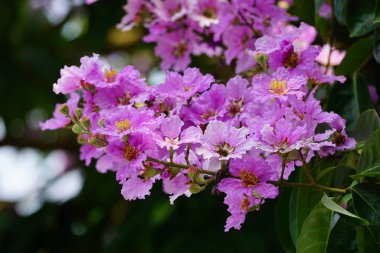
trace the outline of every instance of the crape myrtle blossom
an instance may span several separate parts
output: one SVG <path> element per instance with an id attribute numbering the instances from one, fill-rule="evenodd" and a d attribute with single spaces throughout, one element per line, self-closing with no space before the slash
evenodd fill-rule
<path id="1" fill-rule="evenodd" d="M 225 56 L 227 64 L 232 64 L 236 59 L 236 72 L 245 71 L 254 66 L 255 62 L 246 50 L 253 50 L 255 40 L 264 34 L 275 34 L 290 21 L 296 19 L 287 14 L 286 10 L 278 6 L 275 0 L 241 0 L 237 1 L 215 0 L 186 0 L 182 1 L 172 0 L 165 0 L 143 1 L 132 0 L 127 2 L 124 8 L 126 14 L 118 25 L 119 30 L 127 31 L 136 26 L 143 26 L 147 28 L 148 32 L 143 41 L 156 43 L 155 53 L 162 59 L 160 66 L 164 69 L 184 70 L 191 63 L 191 55 L 205 54 L 209 56 Z M 91 4 L 96 1 L 86 1 Z"/>
<path id="2" fill-rule="evenodd" d="M 162 181 L 163 189 L 172 204 L 179 197 L 184 195 L 188 197 L 212 186 L 212 192 L 225 194 L 224 202 L 230 214 L 225 227 L 226 232 L 232 228 L 239 229 L 249 211 L 259 210 L 261 205 L 278 195 L 278 183 L 288 179 L 290 174 L 316 156 L 323 157 L 355 148 L 355 141 L 347 135 L 345 121 L 335 113 L 324 111 L 316 95 L 319 87 L 339 81 L 344 83 L 344 77 L 338 77 L 330 73 L 323 73 L 315 60 L 319 53 L 320 48 L 310 45 L 313 40 L 304 35 L 314 33 L 306 23 L 297 28 L 279 24 L 289 19 L 283 10 L 274 5 L 274 1 L 244 1 L 223 1 L 215 0 L 193 1 L 137 1 L 129 1 L 127 7 L 130 12 L 123 22 L 124 28 L 143 23 L 151 32 L 148 38 L 158 43 L 174 33 L 187 33 L 178 37 L 184 40 L 182 47 L 169 45 L 162 52 L 167 64 L 176 69 L 183 69 L 182 73 L 167 71 L 164 82 L 151 87 L 134 67 L 128 66 L 118 71 L 109 66 L 96 55 L 82 57 L 80 66 L 64 67 L 57 82 L 53 87 L 54 92 L 66 95 L 68 99 L 66 103 L 57 105 L 52 118 L 41 124 L 42 129 L 72 128 L 80 145 L 80 158 L 88 167 L 94 159 L 96 169 L 101 173 L 115 173 L 116 180 L 120 183 L 122 196 L 127 200 L 145 199 L 156 182 Z M 199 46 L 201 35 L 206 33 L 211 39 L 225 49 L 224 54 L 230 64 L 246 57 L 250 57 L 248 62 L 241 61 L 254 74 L 237 76 L 222 81 L 196 68 L 186 68 L 194 47 Z M 183 58 L 186 64 L 171 57 L 174 51 L 184 53 Z M 252 28 L 248 27 L 249 20 L 253 22 Z M 272 28 L 271 22 L 276 23 L 276 29 Z M 246 54 L 245 46 L 252 50 Z M 262 15 L 274 12 L 274 16 Z M 324 131 L 318 129 L 322 124 Z M 147 13 L 151 17 L 143 18 Z M 173 43 L 179 42 L 173 37 Z"/>
<path id="3" fill-rule="evenodd" d="M 266 198 L 275 198 L 278 194 L 278 188 L 266 182 L 275 179 L 277 176 L 275 171 L 268 164 L 265 160 L 259 157 L 245 157 L 242 159 L 233 159 L 230 164 L 229 171 L 234 178 L 226 178 L 222 179 L 218 186 L 219 191 L 226 193 L 226 196 L 224 202 L 228 206 L 228 210 L 231 214 L 226 223 L 225 230 L 226 231 L 233 227 L 236 229 L 240 229 L 241 225 L 245 220 L 245 216 L 251 208 L 257 208 L 264 202 Z"/>

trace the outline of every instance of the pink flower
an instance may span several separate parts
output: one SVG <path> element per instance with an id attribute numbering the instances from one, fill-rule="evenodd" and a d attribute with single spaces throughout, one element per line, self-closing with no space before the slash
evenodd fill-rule
<path id="1" fill-rule="evenodd" d="M 230 164 L 229 171 L 236 178 L 224 178 L 218 185 L 218 190 L 227 194 L 223 202 L 228 206 L 228 210 L 231 214 L 227 221 L 225 228 L 225 231 L 229 231 L 230 228 L 241 229 L 241 224 L 245 221 L 245 216 L 251 208 L 255 206 L 258 208 L 266 198 L 275 198 L 278 194 L 278 188 L 270 184 L 266 183 L 269 180 L 276 179 L 276 174 L 262 158 L 245 157 L 242 159 L 232 160 Z"/>
<path id="2" fill-rule="evenodd" d="M 318 13 L 319 15 L 320 16 L 326 19 L 330 19 L 332 16 L 332 8 L 330 4 L 326 2 L 323 2 L 319 9 Z"/>
<path id="3" fill-rule="evenodd" d="M 290 95 L 295 95 L 299 100 L 306 94 L 302 91 L 302 87 L 306 85 L 307 80 L 304 76 L 300 75 L 293 75 L 288 72 L 285 68 L 280 68 L 271 76 L 264 74 L 254 77 L 253 81 L 253 95 L 258 102 L 265 102 L 271 99 L 275 98 L 281 101 L 286 101 Z"/>
<path id="4" fill-rule="evenodd" d="M 253 147 L 253 142 L 247 139 L 249 132 L 247 128 L 241 127 L 243 128 L 228 127 L 226 123 L 219 121 L 211 121 L 208 125 L 204 134 L 201 138 L 201 146 L 196 151 L 197 155 L 202 155 L 205 159 L 209 159 L 213 157 L 217 157 L 221 160 L 227 160 L 235 158 L 240 158 L 249 150 Z"/>

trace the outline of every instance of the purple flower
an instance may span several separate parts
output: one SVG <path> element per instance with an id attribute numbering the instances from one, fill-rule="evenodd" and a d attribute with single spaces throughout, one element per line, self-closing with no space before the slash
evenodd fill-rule
<path id="1" fill-rule="evenodd" d="M 40 122 L 40 126 L 42 130 L 54 130 L 65 127 L 71 123 L 71 121 L 67 116 L 60 112 L 60 107 L 61 109 L 62 104 L 57 104 L 55 109 L 53 113 L 53 118 L 50 119 L 44 122 Z M 78 106 L 78 104 L 80 97 L 79 95 L 75 93 L 71 93 L 69 98 L 67 102 L 67 107 L 68 105 L 70 115 L 73 117 L 74 115 L 74 111 Z"/>
<path id="2" fill-rule="evenodd" d="M 176 71 L 184 70 L 190 63 L 190 55 L 192 50 L 195 37 L 189 32 L 180 30 L 162 35 L 159 41 L 157 41 L 157 45 L 155 51 L 156 55 L 162 58 L 161 68 L 165 70 L 172 68 Z"/>
<path id="3" fill-rule="evenodd" d="M 161 128 L 161 132 L 163 136 L 163 138 L 158 138 L 157 143 L 160 147 L 164 148 L 164 147 L 169 150 L 171 147 L 174 151 L 175 150 L 179 148 L 180 141 L 179 140 L 179 136 L 181 132 L 181 129 L 184 124 L 182 120 L 177 116 L 172 116 L 162 120 Z"/>
<path id="4" fill-rule="evenodd" d="M 245 216 L 252 207 L 256 206 L 256 209 L 267 198 L 275 198 L 278 194 L 278 188 L 266 182 L 275 179 L 276 173 L 262 158 L 244 157 L 244 159 L 240 159 L 232 160 L 230 164 L 229 171 L 235 178 L 224 178 L 218 185 L 218 190 L 227 194 L 223 202 L 228 205 L 228 211 L 232 214 L 227 220 L 225 231 L 229 231 L 230 228 L 241 229 L 241 224 L 245 221 Z"/>
<path id="5" fill-rule="evenodd" d="M 332 17 L 332 9 L 331 5 L 325 2 L 323 2 L 319 9 L 318 13 L 319 15 L 320 16 L 326 19 L 328 19 Z"/>
<path id="6" fill-rule="evenodd" d="M 213 76 L 209 75 L 210 74 L 202 75 L 198 68 L 187 68 L 183 75 L 173 72 L 168 72 L 164 82 L 158 86 L 158 91 L 168 96 L 174 96 L 181 99 L 186 100 L 193 96 L 199 92 L 203 92 L 208 89 L 209 89 L 214 80 Z"/>
<path id="7" fill-rule="evenodd" d="M 82 89 L 80 88 L 86 89 L 93 85 L 91 81 L 98 80 L 102 79 L 101 67 L 102 65 L 99 59 L 99 55 L 94 54 L 91 58 L 86 56 L 81 58 L 81 66 L 79 67 L 74 66 L 70 67 L 65 66 L 61 71 L 61 77 L 53 87 L 54 92 L 58 94 L 60 93 L 67 94 L 77 90 Z"/>
<path id="8" fill-rule="evenodd" d="M 201 146 L 196 151 L 197 155 L 202 155 L 205 159 L 209 159 L 213 157 L 217 157 L 221 160 L 227 160 L 235 158 L 240 158 L 249 150 L 253 147 L 253 142 L 247 139 L 249 132 L 247 128 L 241 127 L 243 128 L 228 127 L 226 123 L 219 121 L 211 121 L 208 125 L 203 136 L 201 138 Z"/>
<path id="9" fill-rule="evenodd" d="M 205 92 L 197 98 L 193 98 L 190 107 L 183 107 L 181 112 L 181 116 L 186 120 L 192 121 L 196 125 L 200 124 L 204 124 L 212 120 L 217 119 L 225 114 L 226 110 L 226 105 L 225 103 L 227 95 L 225 86 L 221 85 L 214 84 L 211 89 Z"/>
<path id="10" fill-rule="evenodd" d="M 257 76 L 253 79 L 253 95 L 258 102 L 265 102 L 271 99 L 275 98 L 281 101 L 286 101 L 289 95 L 295 95 L 298 99 L 302 99 L 305 94 L 301 88 L 306 85 L 307 81 L 306 76 L 298 75 L 293 75 L 288 72 L 285 68 L 280 68 L 271 76 L 264 74 Z"/>
<path id="11" fill-rule="evenodd" d="M 100 116 L 102 117 L 104 123 L 104 127 L 98 128 L 98 131 L 103 134 L 114 136 L 122 137 L 129 134 L 136 132 L 148 132 L 157 128 L 160 122 L 160 119 L 154 118 L 154 113 L 150 110 L 139 110 L 133 107 L 129 106 L 124 106 L 119 108 L 116 110 L 108 111 Z"/>
<path id="12" fill-rule="evenodd" d="M 150 195 L 150 189 L 152 188 L 154 181 L 153 179 L 145 180 L 141 178 L 137 177 L 133 177 L 128 179 L 122 184 L 122 188 L 121 192 L 124 198 L 127 200 L 145 199 L 145 196 Z"/>

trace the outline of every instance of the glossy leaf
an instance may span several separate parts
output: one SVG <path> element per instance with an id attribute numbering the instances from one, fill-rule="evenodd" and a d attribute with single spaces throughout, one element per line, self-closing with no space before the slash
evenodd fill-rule
<path id="1" fill-rule="evenodd" d="M 334 3 L 334 14 L 339 23 L 343 25 L 346 25 L 346 20 L 347 6 L 348 0 L 335 0 Z"/>
<path id="2" fill-rule="evenodd" d="M 360 68 L 361 65 L 365 62 L 372 52 L 372 38 L 368 37 L 369 38 L 363 38 L 357 41 L 351 45 L 348 49 L 345 57 L 341 63 L 336 69 L 335 73 L 338 75 L 350 75 Z"/>
<path id="3" fill-rule="evenodd" d="M 312 4 L 311 5 L 310 0 L 295 0 L 294 2 L 294 6 L 295 16 L 296 14 L 299 18 L 299 20 L 300 20 L 311 25 L 314 25 L 314 18 L 315 8 L 314 4 Z"/>
<path id="4" fill-rule="evenodd" d="M 361 175 L 370 176 L 375 176 L 380 175 L 380 128 L 373 133 L 371 134 L 366 143 L 362 151 L 359 161 L 358 169 L 358 173 Z"/>
<path id="5" fill-rule="evenodd" d="M 367 0 L 363 1 L 353 0 L 348 0 L 347 7 L 347 26 L 350 32 L 350 36 L 355 37 L 362 36 L 368 33 L 373 30 L 377 26 L 373 22 L 375 16 L 376 0 Z"/>
<path id="6" fill-rule="evenodd" d="M 286 252 L 295 252 L 295 246 L 291 238 L 289 227 L 289 202 L 291 190 L 291 188 L 281 188 L 280 191 L 280 196 L 277 201 L 275 213 L 276 225 L 276 232 L 281 245 Z"/>
<path id="7" fill-rule="evenodd" d="M 348 211 L 334 202 L 332 199 L 325 194 L 324 194 L 321 200 L 321 203 L 327 208 L 332 211 L 360 220 L 364 225 L 368 225 L 368 221 L 367 221 L 360 217 Z"/>
<path id="8" fill-rule="evenodd" d="M 376 243 L 380 246 L 380 186 L 374 183 L 370 183 L 366 182 L 368 183 L 363 183 L 355 185 L 352 189 L 353 202 L 354 208 L 357 214 L 361 217 L 369 221 L 369 226 L 367 226 L 370 231 L 372 236 Z"/>
<path id="9" fill-rule="evenodd" d="M 375 59 L 379 64 L 380 62 L 380 27 L 379 27 L 375 29 L 373 43 L 373 54 Z M 380 20 L 379 21 L 380 23 Z"/>
<path id="10" fill-rule="evenodd" d="M 330 229 L 333 216 L 333 212 L 325 207 L 320 203 L 318 203 L 311 212 L 307 218 L 304 223 L 298 240 L 297 249 L 297 253 L 321 253 L 326 251 L 330 233 Z"/>
<path id="11" fill-rule="evenodd" d="M 350 253 L 357 253 L 357 249 L 358 247 L 356 237 L 356 227 L 349 223 L 348 223 L 346 219 L 340 218 L 339 219 L 333 228 L 330 234 L 329 240 L 328 242 L 327 253 L 335 253 L 339 252 Z"/>
<path id="12" fill-rule="evenodd" d="M 355 131 L 353 136 L 357 142 L 363 141 L 367 140 L 370 135 L 380 127 L 380 122 L 379 117 L 377 113 L 374 109 L 370 109 L 363 112 L 358 119 L 356 123 Z"/>

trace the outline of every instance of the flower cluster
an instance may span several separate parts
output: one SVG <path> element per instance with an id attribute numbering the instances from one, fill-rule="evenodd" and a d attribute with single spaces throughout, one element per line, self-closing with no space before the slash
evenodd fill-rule
<path id="1" fill-rule="evenodd" d="M 143 26 L 147 28 L 149 33 L 144 38 L 144 42 L 152 42 L 156 44 L 155 53 L 162 59 L 161 66 L 164 69 L 184 70 L 191 63 L 191 55 L 198 55 L 205 54 L 210 57 L 221 56 L 228 65 L 236 62 L 236 72 L 239 73 L 249 69 L 256 64 L 246 51 L 254 49 L 254 43 L 257 38 L 263 35 L 275 35 L 291 20 L 296 19 L 288 15 L 286 9 L 291 1 L 282 1 L 282 8 L 277 5 L 275 0 L 185 0 L 181 1 L 173 0 L 155 0 L 151 1 L 129 0 L 124 8 L 126 14 L 119 23 L 118 28 L 125 31 L 137 26 Z M 95 1 L 86 1 L 90 3 Z"/>
<path id="2" fill-rule="evenodd" d="M 168 72 L 164 81 L 157 86 L 149 86 L 139 72 L 130 65 L 119 71 L 107 67 L 96 55 L 81 58 L 81 66 L 64 67 L 61 72 L 61 77 L 54 86 L 54 92 L 69 96 L 67 103 L 57 106 L 52 119 L 41 124 L 42 129 L 55 129 L 69 127 L 78 135 L 78 142 L 82 144 L 80 157 L 89 165 L 92 159 L 97 159 L 96 167 L 99 172 L 113 171 L 122 186 L 121 192 L 126 200 L 145 199 L 154 183 L 161 180 L 163 184 L 163 189 L 170 197 L 171 204 L 180 195 L 189 196 L 205 189 L 209 185 L 213 185 L 212 193 L 226 193 L 225 202 L 230 213 L 225 229 L 240 228 L 247 212 L 258 209 L 266 200 L 275 198 L 278 194 L 277 182 L 286 180 L 295 167 L 307 163 L 315 154 L 322 157 L 354 147 L 355 141 L 346 134 L 344 121 L 338 114 L 323 111 L 319 101 L 315 97 L 316 90 L 322 85 L 338 81 L 343 82 L 345 78 L 323 73 L 315 60 L 321 49 L 310 45 L 314 30 L 302 23 L 299 28 L 284 27 L 272 35 L 267 34 L 253 41 L 252 50 L 247 50 L 232 44 L 246 39 L 245 43 L 268 29 L 274 29 L 274 24 L 288 19 L 283 11 L 275 6 L 272 1 L 238 1 L 216 1 L 207 0 L 190 6 L 178 1 L 128 1 L 128 14 L 120 25 L 126 29 L 140 21 L 144 12 L 153 13 L 148 26 L 151 33 L 147 38 L 158 43 L 157 53 L 164 58 L 163 65 L 167 67 L 175 63 L 178 70 L 188 66 L 190 51 L 217 53 L 218 46 L 213 48 L 199 41 L 198 32 L 209 31 L 212 38 L 220 39 L 229 48 L 225 52 L 228 62 L 235 58 L 242 59 L 247 56 L 256 66 L 256 71 L 251 80 L 238 76 L 231 78 L 226 84 L 218 83 L 213 76 L 201 73 L 197 68 L 186 68 L 182 73 Z M 253 29 L 241 25 L 247 17 L 252 25 Z M 173 52 L 177 52 L 183 59 L 173 58 Z M 318 127 L 322 124 L 329 127 L 322 132 Z M 183 49 L 172 43 L 183 43 Z M 223 20 L 217 21 L 223 15 Z"/>

